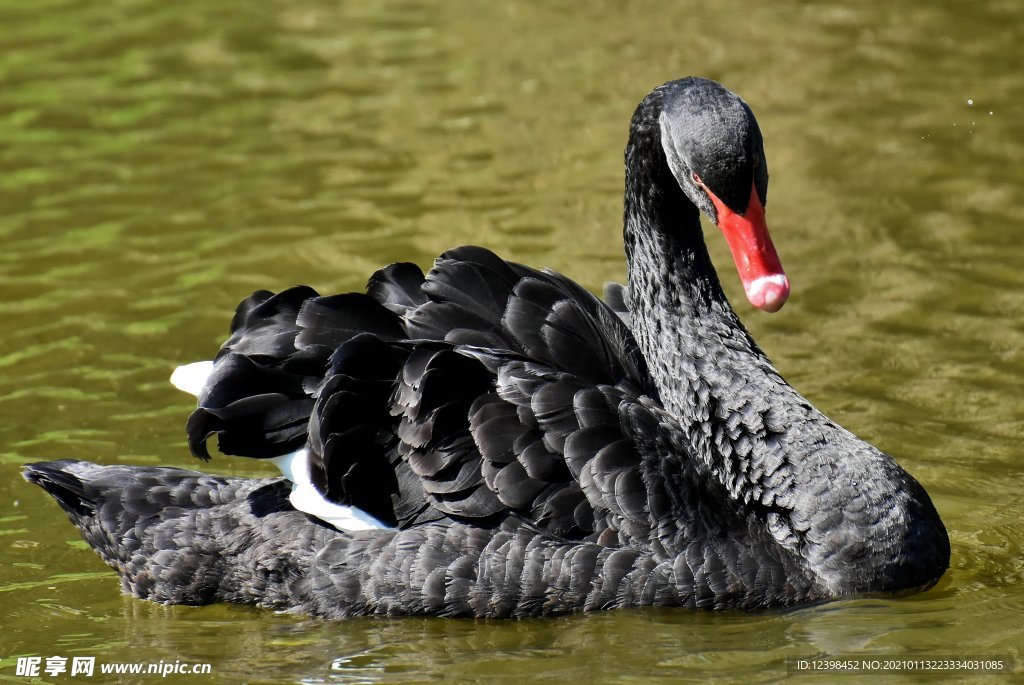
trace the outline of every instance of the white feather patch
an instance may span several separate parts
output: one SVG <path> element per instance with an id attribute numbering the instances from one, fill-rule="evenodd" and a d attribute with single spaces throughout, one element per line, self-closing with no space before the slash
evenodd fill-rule
<path id="1" fill-rule="evenodd" d="M 390 528 L 388 526 L 357 507 L 341 505 L 328 501 L 314 487 L 309 474 L 308 450 L 302 449 L 293 453 L 274 458 L 270 460 L 280 469 L 283 475 L 294 484 L 289 499 L 292 505 L 297 509 L 318 518 L 341 531 L 355 531 Z"/>
<path id="2" fill-rule="evenodd" d="M 170 378 L 170 382 L 178 389 L 198 397 L 202 391 L 213 369 L 214 361 L 202 361 L 176 367 Z"/>
<path id="3" fill-rule="evenodd" d="M 293 484 L 289 500 L 295 508 L 318 518 L 341 531 L 354 531 L 390 528 L 385 524 L 356 507 L 336 504 L 325 499 L 314 487 L 309 474 L 308 451 L 304 449 L 271 460 Z M 214 361 L 203 361 L 177 367 L 172 374 L 170 380 L 175 387 L 198 397 L 204 388 L 209 377 L 213 370 Z"/>

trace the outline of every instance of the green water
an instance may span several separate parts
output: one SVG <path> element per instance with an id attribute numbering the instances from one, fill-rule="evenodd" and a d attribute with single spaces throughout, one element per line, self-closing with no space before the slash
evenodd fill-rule
<path id="1" fill-rule="evenodd" d="M 816 655 L 1009 655 L 1021 660 L 1024 608 L 1022 467 L 1024 347 L 1024 164 L 1024 38 L 1018 2 L 776 2 L 582 3 L 297 2 L 0 0 L 0 549 L 0 682 L 29 682 L 15 674 L 14 656 L 96 656 L 98 661 L 208 661 L 215 676 L 179 678 L 179 682 L 525 682 L 768 682 L 787 678 L 786 657 Z M 769 317 L 745 305 L 722 240 L 709 238 L 727 290 L 757 339 L 792 383 L 839 422 L 896 456 L 928 489 L 951 533 L 952 568 L 933 590 L 909 598 L 856 600 L 767 615 L 629 611 L 538 621 L 361 620 L 327 623 L 238 607 L 162 607 L 122 597 L 115 576 L 87 549 L 54 503 L 17 475 L 24 461 L 72 456 L 104 462 L 193 466 L 182 431 L 191 403 L 166 382 L 175 364 L 209 358 L 225 335 L 234 304 L 252 290 L 307 283 L 327 292 L 359 288 L 375 267 L 400 258 L 426 264 L 444 248 L 473 241 L 513 259 L 564 271 L 592 289 L 624 275 L 621 242 L 622 149 L 632 108 L 652 86 L 689 73 L 713 77 L 740 93 L 760 117 L 772 179 L 767 217 L 794 290 L 783 312 Z M 236 474 L 268 473 L 258 463 L 217 459 L 206 468 Z"/>

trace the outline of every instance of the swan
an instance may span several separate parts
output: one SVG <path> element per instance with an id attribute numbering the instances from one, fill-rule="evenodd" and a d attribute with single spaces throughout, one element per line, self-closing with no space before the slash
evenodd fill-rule
<path id="1" fill-rule="evenodd" d="M 208 461 L 207 440 L 216 434 L 221 453 L 274 461 L 285 475 L 275 478 L 227 477 L 174 468 L 97 465 L 72 459 L 27 465 L 23 475 L 55 498 L 88 543 L 120 576 L 125 593 L 157 602 L 196 605 L 230 601 L 327 618 L 372 615 L 522 617 L 641 605 L 753 610 L 877 593 L 903 593 L 932 586 L 950 564 L 948 535 L 926 491 L 890 457 L 834 423 L 787 384 L 745 329 L 722 290 L 702 237 L 701 212 L 724 233 L 749 303 L 768 312 L 781 308 L 791 288 L 764 222 L 768 175 L 759 126 L 746 102 L 717 82 L 691 76 L 653 89 L 634 110 L 625 155 L 624 238 L 629 281 L 608 287 L 603 301 L 563 275 L 506 261 L 482 247 L 460 247 L 443 253 L 426 275 L 412 263 L 391 264 L 372 275 L 365 292 L 322 297 L 310 287 L 255 293 L 240 304 L 216 359 L 178 368 L 172 382 L 199 397 L 186 428 L 192 453 Z"/>

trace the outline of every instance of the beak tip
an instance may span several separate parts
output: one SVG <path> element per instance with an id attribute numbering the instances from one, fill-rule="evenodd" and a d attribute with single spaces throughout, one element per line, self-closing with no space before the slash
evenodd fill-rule
<path id="1" fill-rule="evenodd" d="M 790 292 L 790 285 L 786 274 L 773 274 L 762 276 L 745 285 L 745 291 L 748 299 L 752 305 L 769 313 L 777 312 L 785 304 Z"/>

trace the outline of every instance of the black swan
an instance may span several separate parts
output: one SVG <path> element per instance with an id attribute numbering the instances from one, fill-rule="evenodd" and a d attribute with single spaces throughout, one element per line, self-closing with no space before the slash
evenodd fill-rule
<path id="1" fill-rule="evenodd" d="M 930 587 L 949 566 L 948 535 L 926 491 L 888 456 L 832 422 L 785 382 L 746 331 L 723 294 L 701 235 L 700 211 L 723 230 L 751 304 L 772 312 L 782 306 L 790 289 L 763 220 L 768 177 L 759 127 L 744 101 L 714 81 L 690 77 L 655 88 L 634 111 L 627 148 L 624 223 L 629 285 L 609 287 L 603 302 L 563 275 L 502 260 L 482 247 L 462 247 L 443 253 L 426 276 L 412 263 L 393 264 L 372 275 L 366 292 L 322 297 L 308 287 L 254 294 L 240 304 L 216 361 L 180 368 L 173 380 L 200 397 L 186 428 L 193 454 L 209 460 L 205 441 L 216 433 L 222 453 L 275 460 L 286 478 L 223 477 L 172 468 L 105 466 L 70 460 L 27 465 L 24 476 L 53 495 L 98 554 L 119 573 L 126 593 L 163 603 L 237 602 L 331 618 L 370 614 L 517 617 L 640 605 L 754 609 L 786 606 L 860 594 L 903 592 Z"/>

